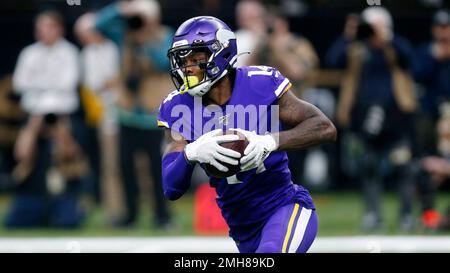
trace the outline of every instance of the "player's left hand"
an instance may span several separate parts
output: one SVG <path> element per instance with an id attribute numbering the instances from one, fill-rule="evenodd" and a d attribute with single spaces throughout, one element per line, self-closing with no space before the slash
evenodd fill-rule
<path id="1" fill-rule="evenodd" d="M 239 129 L 230 129 L 237 131 L 241 133 L 246 137 L 249 142 L 244 152 L 244 156 L 240 159 L 241 167 L 241 171 L 246 171 L 255 168 L 259 167 L 269 155 L 270 153 L 278 148 L 278 145 L 275 139 L 271 134 L 261 135 L 256 134 L 256 132 L 252 132 L 244 130 L 237 128 Z"/>

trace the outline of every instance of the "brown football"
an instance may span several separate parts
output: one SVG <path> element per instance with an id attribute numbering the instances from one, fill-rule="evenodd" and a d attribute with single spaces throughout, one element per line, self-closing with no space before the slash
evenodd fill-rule
<path id="1" fill-rule="evenodd" d="M 248 144 L 248 140 L 246 138 L 242 133 L 233 130 L 229 130 L 223 133 L 227 135 L 231 134 L 235 134 L 239 136 L 239 140 L 219 144 L 222 145 L 220 146 L 239 152 L 242 156 L 244 153 L 244 151 Z M 219 178 L 223 178 L 228 177 L 234 175 L 240 171 L 240 164 L 236 165 L 232 165 L 227 163 L 219 162 L 229 169 L 226 173 L 219 170 L 213 166 L 209 164 L 204 164 L 204 168 L 207 173 L 212 176 Z"/>

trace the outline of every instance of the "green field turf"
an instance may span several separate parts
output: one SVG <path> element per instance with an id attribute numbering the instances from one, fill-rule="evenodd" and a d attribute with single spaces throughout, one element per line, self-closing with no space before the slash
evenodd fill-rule
<path id="1" fill-rule="evenodd" d="M 0 237 L 33 237 L 48 236 L 52 237 L 73 236 L 86 236 L 90 237 L 107 236 L 174 236 L 195 235 L 192 223 L 193 211 L 193 195 L 189 194 L 184 196 L 176 202 L 171 202 L 170 207 L 173 211 L 175 222 L 175 228 L 169 231 L 161 231 L 155 230 L 152 226 L 150 214 L 150 205 L 143 204 L 141 216 L 135 228 L 121 229 L 112 228 L 109 222 L 107 214 L 104 210 L 98 208 L 91 211 L 88 216 L 83 227 L 77 230 L 40 229 L 22 230 L 7 230 L 2 226 L 0 226 Z M 339 192 L 317 193 L 312 193 L 316 204 L 319 218 L 319 231 L 318 236 L 332 236 L 365 235 L 369 234 L 360 230 L 360 222 L 362 214 L 362 202 L 360 194 L 356 192 Z M 405 234 L 400 231 L 397 224 L 398 208 L 398 202 L 394 193 L 386 193 L 383 197 L 383 210 L 385 221 L 385 228 L 377 234 L 390 235 L 396 235 Z M 450 193 L 439 193 L 437 201 L 438 208 L 442 213 L 450 202 Z M 0 219 L 2 219 L 7 211 L 10 197 L 4 194 L 0 196 Z M 448 235 L 450 232 L 446 232 L 427 231 L 420 228 L 409 234 L 425 234 Z M 416 204 L 416 216 L 419 216 L 418 204 Z"/>

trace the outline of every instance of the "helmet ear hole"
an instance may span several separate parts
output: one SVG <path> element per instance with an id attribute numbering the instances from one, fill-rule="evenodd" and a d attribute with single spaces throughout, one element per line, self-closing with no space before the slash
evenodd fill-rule
<path id="1" fill-rule="evenodd" d="M 211 73 L 214 75 L 218 74 L 220 71 L 220 69 L 216 66 L 215 66 L 211 69 Z"/>

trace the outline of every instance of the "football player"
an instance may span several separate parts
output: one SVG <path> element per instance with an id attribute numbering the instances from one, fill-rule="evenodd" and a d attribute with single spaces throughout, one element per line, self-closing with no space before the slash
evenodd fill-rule
<path id="1" fill-rule="evenodd" d="M 242 253 L 261 252 L 265 253 L 306 252 L 313 242 L 317 232 L 317 217 L 313 201 L 307 189 L 292 182 L 286 150 L 303 149 L 336 139 L 336 129 L 330 120 L 314 106 L 297 98 L 289 89 L 291 84 L 277 69 L 265 66 L 235 67 L 238 55 L 235 35 L 225 23 L 215 17 L 201 16 L 187 20 L 179 27 L 174 36 L 172 46 L 168 53 L 172 68 L 171 75 L 177 90 L 168 95 L 161 104 L 158 119 L 159 126 L 165 127 L 168 145 L 163 157 L 163 187 L 165 195 L 172 200 L 180 198 L 188 189 L 195 164 L 210 164 L 222 171 L 228 171 L 223 163 L 235 165 L 241 164 L 241 170 L 235 175 L 225 178 L 210 177 L 210 184 L 216 189 L 218 205 L 230 229 L 229 233 Z M 238 135 L 222 135 L 222 130 L 232 128 L 245 135 L 249 142 L 243 156 L 238 152 L 222 147 L 220 143 L 237 140 Z M 216 114 L 221 110 L 240 109 L 252 106 L 258 111 L 256 118 L 241 115 L 241 120 L 237 117 L 239 113 L 226 113 L 227 118 Z M 280 126 L 267 126 L 265 131 L 258 131 L 262 115 L 280 120 Z M 280 109 L 276 114 L 270 109 Z M 289 130 L 282 129 L 289 125 Z"/>

